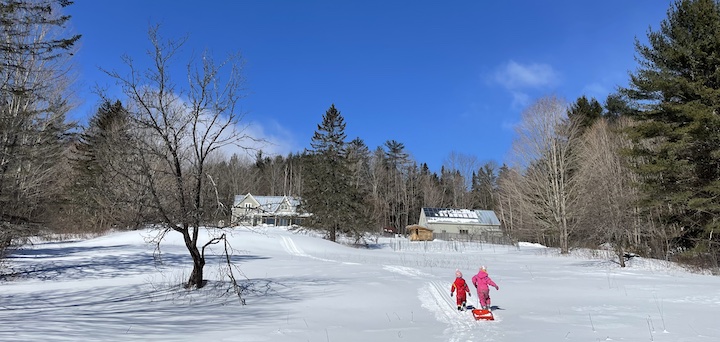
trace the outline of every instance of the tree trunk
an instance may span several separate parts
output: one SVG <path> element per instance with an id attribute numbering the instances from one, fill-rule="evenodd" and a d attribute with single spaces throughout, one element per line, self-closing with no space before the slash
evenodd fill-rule
<path id="1" fill-rule="evenodd" d="M 193 260 L 193 269 L 186 286 L 188 288 L 194 287 L 198 289 L 204 286 L 203 272 L 205 261 L 201 258 L 198 260 Z"/>
<path id="2" fill-rule="evenodd" d="M 334 223 L 329 232 L 329 237 L 330 241 L 335 242 L 336 242 L 337 236 L 337 225 L 335 224 Z"/>
<path id="3" fill-rule="evenodd" d="M 624 253 L 622 248 L 618 248 L 616 251 L 616 255 L 617 254 L 620 267 L 626 267 L 625 258 L 625 253 Z"/>
<path id="4" fill-rule="evenodd" d="M 561 228 L 561 237 L 560 241 L 561 253 L 562 254 L 564 255 L 569 254 L 569 231 L 568 227 L 567 220 L 564 216 L 562 219 Z"/>
<path id="5" fill-rule="evenodd" d="M 188 227 L 183 230 L 184 241 L 186 246 L 193 260 L 193 268 L 185 288 L 202 288 L 205 284 L 203 277 L 203 271 L 205 263 L 205 260 L 203 255 L 198 248 L 196 242 L 191 238 Z"/>

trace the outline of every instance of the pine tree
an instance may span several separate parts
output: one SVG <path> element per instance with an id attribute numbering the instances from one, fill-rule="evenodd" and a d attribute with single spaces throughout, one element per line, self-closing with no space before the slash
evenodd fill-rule
<path id="1" fill-rule="evenodd" d="M 620 93 L 616 93 L 614 94 L 610 94 L 606 99 L 604 106 L 604 111 L 603 116 L 606 117 L 612 124 L 616 121 L 621 117 L 631 117 L 635 114 L 635 110 L 627 97 Z"/>
<path id="2" fill-rule="evenodd" d="M 496 165 L 492 163 L 487 163 L 476 172 L 478 173 L 473 172 L 471 191 L 473 207 L 471 208 L 476 208 L 486 210 L 494 210 L 496 206 L 496 194 L 497 182 Z"/>
<path id="3" fill-rule="evenodd" d="M 640 108 L 631 116 L 638 121 L 630 133 L 636 142 L 643 142 L 634 149 L 637 156 L 647 161 L 638 168 L 646 185 L 648 205 L 667 209 L 664 216 L 666 225 L 678 227 L 683 233 L 677 242 L 681 247 L 695 247 L 699 250 L 709 247 L 717 258 L 720 226 L 720 163 L 720 58 L 720 6 L 715 0 L 678 0 L 671 7 L 659 30 L 648 32 L 648 45 L 635 42 L 640 67 L 631 77 L 630 87 L 622 92 Z"/>
<path id="4" fill-rule="evenodd" d="M 352 222 L 346 222 L 346 229 L 355 236 L 355 243 L 359 243 L 365 238 L 365 233 L 372 232 L 377 225 L 373 225 L 372 221 L 373 207 L 370 183 L 370 150 L 361 138 L 355 138 L 346 145 L 346 157 L 350 173 L 350 186 L 349 190 L 351 198 L 352 208 Z"/>
<path id="5" fill-rule="evenodd" d="M 67 133 L 73 126 L 66 121 L 66 113 L 71 109 L 68 73 L 74 45 L 79 39 L 79 35 L 65 36 L 65 28 L 70 16 L 60 14 L 63 6 L 71 5 L 72 1 L 34 0 L 0 1 L 0 94 L 0 250 L 14 239 L 34 234 L 37 226 L 51 226 L 53 207 L 57 207 L 62 198 L 65 178 L 61 176 L 67 163 L 62 154 L 68 147 Z"/>
<path id="6" fill-rule="evenodd" d="M 77 216 L 76 224 L 89 225 L 91 229 L 104 229 L 117 224 L 124 226 L 132 225 L 132 218 L 126 214 L 133 211 L 128 205 L 137 198 L 137 194 L 122 193 L 122 189 L 126 189 L 127 179 L 118 176 L 119 170 L 128 166 L 126 158 L 129 145 L 129 118 L 128 113 L 120 101 L 113 102 L 105 101 L 90 120 L 88 126 L 80 136 L 73 159 L 73 165 L 76 177 L 71 190 L 72 200 L 75 204 Z"/>
<path id="7" fill-rule="evenodd" d="M 311 141 L 312 150 L 309 151 L 307 173 L 302 199 L 305 210 L 313 214 L 308 223 L 309 227 L 326 232 L 326 237 L 332 241 L 337 241 L 337 233 L 353 222 L 354 214 L 358 205 L 354 189 L 351 185 L 352 179 L 350 172 L 349 163 L 346 157 L 345 130 L 346 125 L 343 117 L 333 104 L 323 116 L 322 123 L 318 125 Z"/>
<path id="8" fill-rule="evenodd" d="M 600 119 L 603 113 L 603 106 L 594 98 L 588 100 L 586 96 L 582 96 L 577 99 L 575 103 L 571 105 L 568 111 L 568 119 L 577 121 L 578 127 L 580 130 L 581 134 L 595 123 L 599 119 Z"/>

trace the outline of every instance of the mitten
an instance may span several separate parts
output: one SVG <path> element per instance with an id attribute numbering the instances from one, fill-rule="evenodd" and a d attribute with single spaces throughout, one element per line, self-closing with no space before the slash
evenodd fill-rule
<path id="1" fill-rule="evenodd" d="M 450 296 L 453 297 L 453 293 L 451 292 Z"/>
<path id="2" fill-rule="evenodd" d="M 471 293 L 468 293 L 468 296 L 471 297 L 472 297 Z"/>
<path id="3" fill-rule="evenodd" d="M 499 286 L 494 287 L 497 289 L 495 290 L 499 290 Z"/>

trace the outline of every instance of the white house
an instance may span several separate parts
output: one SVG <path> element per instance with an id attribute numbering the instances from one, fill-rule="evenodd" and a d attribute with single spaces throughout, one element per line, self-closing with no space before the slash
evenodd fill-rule
<path id="1" fill-rule="evenodd" d="M 420 214 L 419 225 L 428 228 L 432 230 L 435 238 L 444 239 L 479 240 L 483 240 L 491 242 L 501 242 L 503 233 L 500 227 L 500 222 L 493 210 L 486 210 L 457 209 L 443 208 L 422 208 Z"/>
<path id="2" fill-rule="evenodd" d="M 232 225 L 245 225 L 254 226 L 261 225 L 280 226 L 301 225 L 303 220 L 311 215 L 299 210 L 300 202 L 299 198 L 288 196 L 254 196 L 249 193 L 246 195 L 236 195 L 234 201 L 231 211 L 231 221 Z"/>

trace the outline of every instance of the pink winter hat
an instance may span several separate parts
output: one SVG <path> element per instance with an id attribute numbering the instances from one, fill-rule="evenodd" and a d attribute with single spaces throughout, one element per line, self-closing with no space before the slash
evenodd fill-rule
<path id="1" fill-rule="evenodd" d="M 461 270 L 460 272 L 457 268 L 455 272 L 456 277 L 461 278 L 462 276 Z"/>

